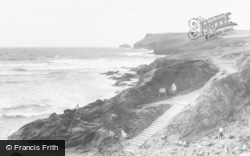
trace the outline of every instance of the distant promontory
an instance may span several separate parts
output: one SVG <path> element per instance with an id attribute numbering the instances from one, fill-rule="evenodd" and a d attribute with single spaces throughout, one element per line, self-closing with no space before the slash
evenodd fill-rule
<path id="1" fill-rule="evenodd" d="M 132 46 L 128 44 L 123 44 L 118 47 L 120 48 L 132 48 Z"/>

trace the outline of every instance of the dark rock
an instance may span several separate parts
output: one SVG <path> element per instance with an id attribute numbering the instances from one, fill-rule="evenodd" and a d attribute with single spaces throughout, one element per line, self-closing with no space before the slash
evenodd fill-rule
<path id="1" fill-rule="evenodd" d="M 111 76 L 118 74 L 120 74 L 119 71 L 109 71 L 105 73 L 101 73 L 102 75 Z"/>
<path id="2" fill-rule="evenodd" d="M 116 86 L 125 86 L 129 84 L 125 83 L 131 81 L 132 78 L 137 78 L 137 75 L 135 74 L 130 73 L 126 73 L 124 74 L 121 76 L 114 77 L 116 76 L 112 77 L 111 78 L 111 79 L 116 80 L 118 81 L 113 85 Z"/>

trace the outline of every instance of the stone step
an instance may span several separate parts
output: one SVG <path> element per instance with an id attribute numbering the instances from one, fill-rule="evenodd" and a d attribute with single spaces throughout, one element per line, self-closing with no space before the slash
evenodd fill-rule
<path id="1" fill-rule="evenodd" d="M 145 143 L 145 141 L 135 140 L 134 140 L 130 143 L 134 144 L 138 144 L 140 146 Z"/>
<path id="2" fill-rule="evenodd" d="M 179 110 L 183 108 L 183 106 L 173 106 L 172 109 L 171 108 L 169 112 L 171 112 L 173 110 Z M 166 111 L 166 113 L 167 113 L 167 112 Z"/>
<path id="3" fill-rule="evenodd" d="M 152 127 L 148 130 L 151 131 L 158 130 L 163 128 L 163 126 L 155 126 L 153 127 Z"/>
<path id="4" fill-rule="evenodd" d="M 157 131 L 163 129 L 163 126 L 159 126 L 157 127 L 153 127 L 150 129 L 148 130 L 151 131 Z"/>
<path id="5" fill-rule="evenodd" d="M 135 138 L 136 140 L 138 138 L 140 140 L 146 140 L 151 137 L 154 133 L 150 134 L 145 133 Z"/>
<path id="6" fill-rule="evenodd" d="M 175 108 L 171 109 L 167 112 L 164 113 L 170 113 L 178 111 L 182 109 L 182 107 L 178 107 L 180 108 Z"/>
<path id="7" fill-rule="evenodd" d="M 181 111 L 180 110 L 176 111 L 170 112 L 164 116 L 160 116 L 163 117 L 167 117 L 175 115 Z"/>
<path id="8" fill-rule="evenodd" d="M 134 145 L 139 147 L 143 144 L 141 143 L 140 143 L 132 141 L 132 142 L 129 143 L 132 145 Z"/>
<path id="9" fill-rule="evenodd" d="M 150 137 L 156 132 L 154 131 L 148 131 L 143 133 L 143 134 L 149 135 Z"/>
<path id="10" fill-rule="evenodd" d="M 169 119 L 161 120 L 157 120 L 153 123 L 152 124 L 158 123 L 161 124 L 159 123 L 165 124 L 169 122 L 170 118 Z"/>
<path id="11" fill-rule="evenodd" d="M 147 137 L 139 137 L 141 138 L 137 138 L 134 140 L 142 141 L 146 142 L 145 141 L 149 138 Z"/>
<path id="12" fill-rule="evenodd" d="M 148 136 L 147 135 L 143 135 L 145 136 L 141 135 L 133 139 L 144 140 L 148 138 Z"/>
<path id="13" fill-rule="evenodd" d="M 176 106 L 172 106 L 169 110 L 178 109 L 180 109 L 184 107 L 185 106 L 179 105 L 174 105 Z"/>
<path id="14" fill-rule="evenodd" d="M 185 107 L 176 107 L 172 109 L 172 111 L 169 111 L 170 114 L 173 110 L 174 111 L 178 111 L 183 109 Z M 168 113 L 168 112 L 167 112 L 167 113 Z"/>
<path id="15" fill-rule="evenodd" d="M 166 114 L 170 114 L 181 110 L 184 108 L 176 108 L 172 109 L 167 112 L 166 113 Z"/>
<path id="16" fill-rule="evenodd" d="M 124 151 L 130 153 L 134 153 L 136 149 L 136 147 L 134 146 L 130 146 L 126 148 L 125 147 Z"/>
<path id="17" fill-rule="evenodd" d="M 169 115 L 165 117 L 165 116 L 161 118 L 165 118 L 172 117 L 179 113 L 180 112 L 176 112 L 175 113 L 167 114 Z"/>
<path id="18" fill-rule="evenodd" d="M 157 132 L 156 130 L 152 131 L 148 131 L 144 133 L 147 134 L 151 135 L 151 136 Z"/>
<path id="19" fill-rule="evenodd" d="M 159 123 L 164 122 L 162 123 L 166 122 L 165 123 L 170 121 L 173 117 L 169 117 L 165 119 L 155 119 L 157 120 L 153 123 L 152 124 L 159 122 Z"/>
<path id="20" fill-rule="evenodd" d="M 150 127 L 147 128 L 156 127 L 162 127 L 168 123 L 167 121 L 163 122 L 157 122 L 153 123 Z"/>
<path id="21" fill-rule="evenodd" d="M 141 133 L 149 134 L 153 132 L 149 129 L 146 129 L 146 130 Z"/>
<path id="22" fill-rule="evenodd" d="M 153 134 L 160 130 L 161 129 L 151 129 L 153 130 L 149 130 L 146 132 Z"/>
<path id="23" fill-rule="evenodd" d="M 164 126 L 160 126 L 154 125 L 156 126 L 152 126 L 147 129 L 147 131 L 149 131 L 162 128 Z"/>
<path id="24" fill-rule="evenodd" d="M 169 121 L 165 120 L 158 120 L 153 123 L 151 124 L 157 124 L 155 123 L 161 124 L 165 124 Z"/>
<path id="25" fill-rule="evenodd" d="M 141 134 L 139 134 L 141 135 L 137 137 L 145 137 L 150 138 L 152 135 L 151 134 L 143 133 Z"/>
<path id="26" fill-rule="evenodd" d="M 153 124 L 156 122 L 162 123 L 161 122 L 165 123 L 169 121 L 171 119 L 169 118 L 167 119 L 157 119 Z"/>
<path id="27" fill-rule="evenodd" d="M 144 132 L 154 132 L 162 128 L 160 127 L 151 127 Z"/>
<path id="28" fill-rule="evenodd" d="M 158 123 L 153 123 L 153 125 L 148 128 L 158 127 L 162 127 L 161 128 L 165 126 L 168 122 L 163 123 L 165 122 L 156 122 Z"/>
<path id="29" fill-rule="evenodd" d="M 172 118 L 174 116 L 168 116 L 170 117 L 161 118 L 157 118 L 156 121 L 161 120 L 168 120 Z"/>
<path id="30" fill-rule="evenodd" d="M 167 122 L 166 123 L 160 122 L 162 123 L 153 123 L 155 124 L 151 126 L 153 127 L 165 127 L 165 126 Z"/>
<path id="31" fill-rule="evenodd" d="M 170 117 L 158 118 L 157 117 L 156 121 L 161 120 L 165 120 L 165 121 L 171 118 L 173 116 L 168 116 Z"/>
<path id="32" fill-rule="evenodd" d="M 154 134 L 149 132 L 144 132 L 140 135 L 144 136 L 148 136 L 150 137 Z"/>
<path id="33" fill-rule="evenodd" d="M 159 119 L 152 123 L 152 124 L 157 123 L 163 123 L 163 124 L 167 123 L 170 119 L 171 118 L 167 119 L 163 120 L 165 119 Z"/>
<path id="34" fill-rule="evenodd" d="M 177 108 L 179 109 L 175 109 L 169 112 L 166 113 L 168 114 L 173 114 L 178 112 L 182 110 L 182 108 Z"/>
<path id="35" fill-rule="evenodd" d="M 168 122 L 170 119 L 170 118 L 166 119 L 158 119 L 154 122 L 152 124 L 159 122 L 159 123 L 163 122 L 164 123 Z"/>
<path id="36" fill-rule="evenodd" d="M 142 142 L 144 143 L 138 142 L 134 142 L 129 145 L 135 146 L 136 149 L 137 147 L 137 149 L 142 146 L 142 145 L 146 143 L 146 141 Z"/>
<path id="37" fill-rule="evenodd" d="M 141 145 L 142 144 L 136 144 L 132 142 L 130 142 L 129 147 L 133 147 L 134 150 L 138 149 Z"/>
<path id="38" fill-rule="evenodd" d="M 168 122 L 174 117 L 169 117 L 166 119 L 160 119 L 154 122 L 159 122 L 157 121 L 161 122 L 159 121 L 163 122 L 166 121 L 164 122 Z"/>
<path id="39" fill-rule="evenodd" d="M 145 142 L 148 138 L 149 137 L 137 137 L 139 138 L 135 138 L 134 140 L 143 141 Z"/>

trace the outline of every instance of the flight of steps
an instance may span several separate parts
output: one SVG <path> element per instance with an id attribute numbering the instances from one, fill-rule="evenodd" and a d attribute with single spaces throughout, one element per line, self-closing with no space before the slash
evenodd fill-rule
<path id="1" fill-rule="evenodd" d="M 181 112 L 185 108 L 186 104 L 173 104 L 164 114 L 159 117 L 147 128 L 143 131 L 137 136 L 129 141 L 129 145 L 124 148 L 124 152 L 133 153 L 134 153 L 136 149 L 137 149 L 141 146 L 150 138 L 169 124 L 173 118 L 175 116 Z"/>

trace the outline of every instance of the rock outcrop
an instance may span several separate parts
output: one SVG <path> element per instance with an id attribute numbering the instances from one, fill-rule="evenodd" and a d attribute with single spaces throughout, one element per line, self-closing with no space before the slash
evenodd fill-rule
<path id="1" fill-rule="evenodd" d="M 133 82 L 132 84 L 131 81 L 133 79 L 137 79 L 138 77 L 138 75 L 137 74 L 133 72 L 126 73 L 122 74 L 118 72 L 120 71 L 109 71 L 105 73 L 102 73 L 102 74 L 107 76 L 111 79 L 116 81 L 114 85 L 115 86 L 134 86 Z"/>

